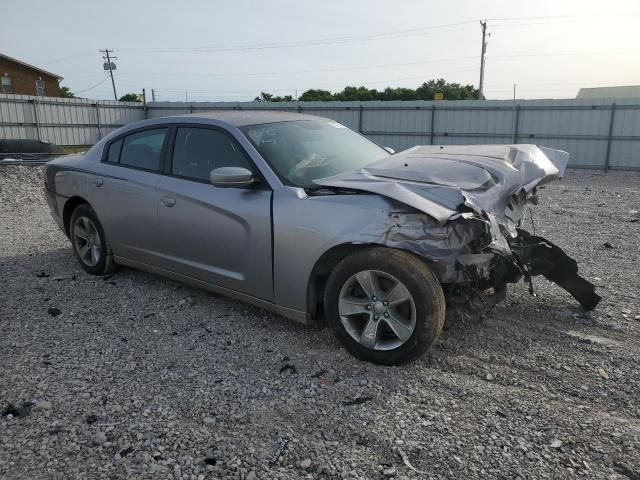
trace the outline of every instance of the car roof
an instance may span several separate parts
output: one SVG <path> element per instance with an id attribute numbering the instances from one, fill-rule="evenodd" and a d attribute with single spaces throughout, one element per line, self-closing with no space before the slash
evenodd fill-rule
<path id="1" fill-rule="evenodd" d="M 222 121 L 238 127 L 242 126 L 280 122 L 306 120 L 327 120 L 321 117 L 293 112 L 261 110 L 260 111 L 252 110 L 229 110 L 227 111 L 214 111 L 182 115 L 176 116 L 180 118 L 191 118 L 212 119 Z"/>

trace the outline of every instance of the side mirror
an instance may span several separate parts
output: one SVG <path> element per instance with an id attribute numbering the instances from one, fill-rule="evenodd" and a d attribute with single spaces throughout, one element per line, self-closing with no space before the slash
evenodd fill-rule
<path id="1" fill-rule="evenodd" d="M 247 188 L 255 182 L 255 178 L 252 172 L 245 168 L 241 167 L 222 167 L 214 169 L 210 173 L 210 183 L 217 187 L 226 188 Z"/>
<path id="2" fill-rule="evenodd" d="M 396 153 L 396 152 L 393 148 L 389 147 L 383 147 L 384 149 L 385 150 L 392 155 Z"/>

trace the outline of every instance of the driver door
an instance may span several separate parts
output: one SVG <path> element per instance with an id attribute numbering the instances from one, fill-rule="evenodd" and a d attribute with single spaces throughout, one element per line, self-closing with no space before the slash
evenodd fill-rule
<path id="1" fill-rule="evenodd" d="M 219 128 L 203 126 L 177 126 L 169 170 L 166 175 L 162 176 L 157 186 L 159 192 L 158 221 L 161 234 L 162 268 L 193 278 L 269 301 L 273 301 L 271 213 L 271 190 L 264 181 L 250 188 L 218 188 L 209 183 L 209 173 L 216 168 L 228 166 L 243 167 L 255 172 L 257 171 L 242 148 L 229 133 Z"/>

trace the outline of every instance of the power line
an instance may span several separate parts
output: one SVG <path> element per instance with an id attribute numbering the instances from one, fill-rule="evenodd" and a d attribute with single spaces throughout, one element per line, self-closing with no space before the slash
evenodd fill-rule
<path id="1" fill-rule="evenodd" d="M 636 16 L 640 15 L 640 11 L 631 11 L 629 12 L 616 12 L 592 14 L 569 14 L 545 16 L 533 16 L 513 17 L 491 18 L 487 19 L 493 22 L 525 21 L 540 20 L 552 20 L 559 19 L 576 20 L 590 18 L 595 18 L 600 19 L 603 17 L 617 17 L 621 16 L 625 17 Z"/>
<path id="2" fill-rule="evenodd" d="M 188 76 L 205 76 L 216 77 L 239 76 L 285 75 L 311 73 L 346 71 L 372 69 L 404 66 L 419 65 L 438 62 L 452 61 L 473 59 L 478 58 L 475 56 L 467 56 L 463 57 L 443 58 L 436 59 L 392 64 L 365 65 L 349 67 L 331 68 L 310 70 L 288 71 L 254 72 L 198 73 L 189 73 Z M 156 76 L 160 75 L 167 76 L 184 76 L 185 74 L 181 73 L 173 74 L 169 72 L 130 72 L 136 75 L 151 75 Z"/>
<path id="3" fill-rule="evenodd" d="M 75 95 L 86 92 L 95 88 L 102 84 L 110 78 L 107 76 L 105 76 L 100 82 L 86 89 L 80 91 L 74 92 L 72 93 Z"/>
<path id="4" fill-rule="evenodd" d="M 392 68 L 404 66 L 420 65 L 432 63 L 476 59 L 476 56 L 466 56 L 464 57 L 454 57 L 389 64 L 365 65 L 346 67 L 307 70 L 289 71 L 242 72 L 210 73 L 202 73 L 190 72 L 189 74 L 165 72 L 128 72 L 132 75 L 171 76 L 183 77 L 182 76 L 224 77 L 243 76 L 288 75 L 299 74 L 332 72 L 362 70 L 385 68 Z M 631 55 L 640 55 L 640 51 L 619 51 L 617 52 L 551 52 L 536 54 L 502 54 L 490 55 L 491 59 L 529 57 L 570 56 Z"/>
<path id="5" fill-rule="evenodd" d="M 387 32 L 360 35 L 307 40 L 302 40 L 291 42 L 278 42 L 267 44 L 245 45 L 240 45 L 225 47 L 208 46 L 196 47 L 179 47 L 146 49 L 134 48 L 122 48 L 119 50 L 130 52 L 159 53 L 182 53 L 189 52 L 202 53 L 255 50 L 323 45 L 348 43 L 372 40 L 399 38 L 406 36 L 448 32 L 460 30 L 457 28 L 451 30 L 452 27 L 459 27 L 465 25 L 469 25 L 476 22 L 471 20 L 456 23 Z"/>
<path id="6" fill-rule="evenodd" d="M 385 40 L 410 36 L 447 33 L 461 30 L 475 23 L 475 19 L 453 23 L 379 33 L 306 40 L 301 40 L 290 42 L 278 42 L 263 44 L 238 45 L 225 47 L 221 46 L 177 47 L 147 48 L 120 48 L 121 51 L 145 53 L 203 53 L 226 52 L 274 49 L 361 42 L 367 40 Z M 597 14 L 576 15 L 572 14 L 562 15 L 489 18 L 491 22 L 498 22 L 498 26 L 507 26 L 508 22 L 519 21 L 544 20 L 555 20 L 557 24 L 566 21 L 574 21 L 596 17 L 610 17 L 640 15 L 640 12 L 634 11 L 632 12 L 615 12 L 601 15 Z"/>

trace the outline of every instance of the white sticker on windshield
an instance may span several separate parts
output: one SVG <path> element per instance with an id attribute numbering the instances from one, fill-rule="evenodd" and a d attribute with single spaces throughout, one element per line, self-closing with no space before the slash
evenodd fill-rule
<path id="1" fill-rule="evenodd" d="M 333 127 L 334 128 L 348 128 L 336 122 L 327 122 L 329 126 Z"/>

